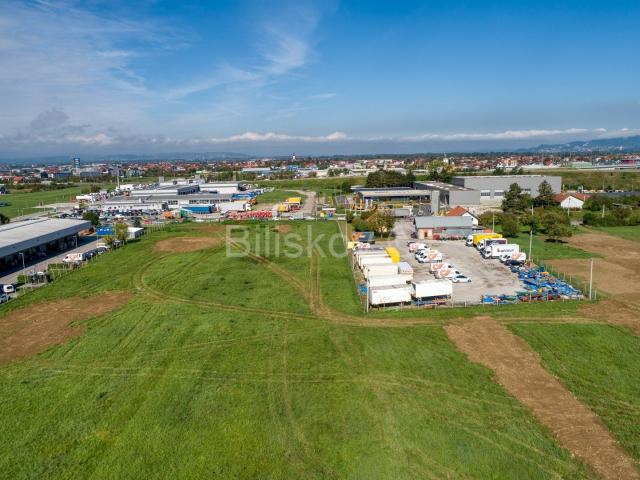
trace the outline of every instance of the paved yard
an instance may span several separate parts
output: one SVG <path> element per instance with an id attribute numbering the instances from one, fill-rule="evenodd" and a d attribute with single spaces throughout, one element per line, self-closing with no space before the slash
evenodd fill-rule
<path id="1" fill-rule="evenodd" d="M 489 294 L 513 294 L 517 291 L 523 290 L 523 286 L 515 274 L 497 260 L 485 260 L 475 248 L 466 246 L 463 241 L 422 241 L 433 248 L 443 252 L 443 261 L 451 264 L 464 275 L 473 278 L 471 283 L 453 285 L 453 302 L 458 303 L 478 303 L 482 295 Z M 435 277 L 429 272 L 429 264 L 421 264 L 416 261 L 414 255 L 408 251 L 407 241 L 411 239 L 412 225 L 410 221 L 403 220 L 396 222 L 396 239 L 391 242 L 379 242 L 380 245 L 392 244 L 398 248 L 401 254 L 401 260 L 410 263 L 414 269 L 414 279 L 418 280 L 431 279 Z"/>

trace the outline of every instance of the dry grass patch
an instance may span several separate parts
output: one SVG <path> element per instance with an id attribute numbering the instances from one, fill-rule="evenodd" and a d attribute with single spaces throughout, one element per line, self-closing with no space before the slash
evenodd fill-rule
<path id="1" fill-rule="evenodd" d="M 224 242 L 224 238 L 212 237 L 177 237 L 158 241 L 154 247 L 154 251 L 162 253 L 184 253 L 197 251 L 218 246 Z"/>
<path id="2" fill-rule="evenodd" d="M 87 298 L 70 298 L 50 302 L 33 304 L 9 313 L 0 320 L 0 364 L 37 354 L 52 345 L 60 344 L 84 332 L 84 327 L 80 325 L 71 326 L 71 323 L 102 315 L 114 310 L 131 298 L 132 294 L 117 292 L 111 292 Z"/>

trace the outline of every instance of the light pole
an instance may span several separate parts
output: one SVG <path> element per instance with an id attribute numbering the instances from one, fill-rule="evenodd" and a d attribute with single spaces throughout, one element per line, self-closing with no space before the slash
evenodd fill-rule
<path id="1" fill-rule="evenodd" d="M 23 252 L 20 252 L 19 255 L 21 255 L 22 259 L 23 273 L 23 277 L 26 281 L 26 270 L 25 261 L 25 257 Z"/>
<path id="2" fill-rule="evenodd" d="M 593 257 L 590 262 L 590 268 L 589 287 L 589 300 L 592 300 L 592 296 L 593 276 L 593 268 L 594 262 Z"/>

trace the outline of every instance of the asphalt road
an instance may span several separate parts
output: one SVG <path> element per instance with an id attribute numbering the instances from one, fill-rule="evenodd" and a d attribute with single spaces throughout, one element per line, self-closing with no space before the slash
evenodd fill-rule
<path id="1" fill-rule="evenodd" d="M 65 256 L 71 253 L 82 253 L 94 249 L 99 239 L 95 236 L 79 237 L 77 248 L 70 249 L 55 255 L 32 262 L 27 262 L 24 269 L 21 267 L 9 272 L 3 272 L 0 278 L 0 284 L 17 283 L 17 276 L 26 272 L 30 272 L 45 271 L 48 264 L 53 263 L 61 263 Z"/>

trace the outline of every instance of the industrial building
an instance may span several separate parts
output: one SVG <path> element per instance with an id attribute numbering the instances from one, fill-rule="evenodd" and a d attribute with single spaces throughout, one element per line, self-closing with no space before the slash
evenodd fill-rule
<path id="1" fill-rule="evenodd" d="M 359 205 L 362 208 L 368 209 L 377 204 L 384 203 L 390 203 L 399 204 L 411 202 L 431 202 L 431 191 L 417 190 L 409 188 L 366 188 L 358 187 L 354 188 L 356 197 Z"/>
<path id="2" fill-rule="evenodd" d="M 514 183 L 518 184 L 524 193 L 529 193 L 533 197 L 537 197 L 539 186 L 543 181 L 547 181 L 551 186 L 555 193 L 560 193 L 562 185 L 562 178 L 558 176 L 540 175 L 500 175 L 496 176 L 456 176 L 452 178 L 452 183 L 457 186 L 480 191 L 480 201 L 501 200 L 504 196 L 505 192 L 509 190 L 510 185 Z M 452 202 L 451 205 L 457 204 Z"/>
<path id="3" fill-rule="evenodd" d="M 169 185 L 154 187 L 156 188 L 130 190 L 129 195 L 135 197 L 162 196 L 167 196 L 171 195 L 175 196 L 180 195 L 190 195 L 199 192 L 199 187 L 196 183 L 191 185 Z"/>
<path id="4" fill-rule="evenodd" d="M 82 231 L 91 228 L 91 222 L 85 220 L 42 218 L 15 222 L 0 226 L 0 270 L 11 269 L 31 260 L 44 257 L 51 253 L 62 251 L 77 245 L 77 235 Z"/>
<path id="5" fill-rule="evenodd" d="M 480 202 L 480 192 L 475 189 L 462 186 L 439 182 L 424 181 L 422 182 L 414 182 L 414 188 L 420 190 L 428 190 L 433 192 L 433 199 L 438 198 L 437 204 L 432 199 L 432 212 L 438 212 L 440 206 L 448 207 L 462 205 L 478 205 Z"/>
<path id="6" fill-rule="evenodd" d="M 233 194 L 223 194 L 199 193 L 198 194 L 182 195 L 178 194 L 161 196 L 157 195 L 152 195 L 128 197 L 117 197 L 101 202 L 101 210 L 105 211 L 116 210 L 124 211 L 135 210 L 147 211 L 154 210 L 162 211 L 165 210 L 174 210 L 188 206 L 201 205 L 211 205 L 219 207 L 222 204 L 239 203 L 246 204 L 246 202 L 234 202 Z"/>
<path id="7" fill-rule="evenodd" d="M 417 238 L 434 240 L 448 238 L 463 238 L 472 233 L 478 228 L 473 225 L 473 218 L 469 216 L 456 216 L 452 217 L 444 216 L 417 216 L 414 220 Z"/>

